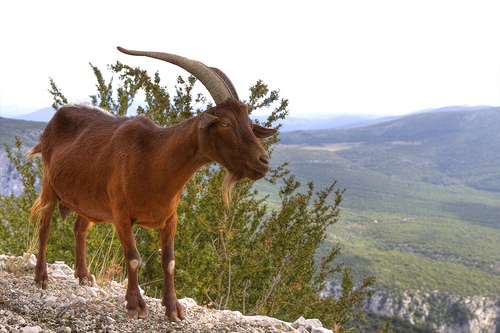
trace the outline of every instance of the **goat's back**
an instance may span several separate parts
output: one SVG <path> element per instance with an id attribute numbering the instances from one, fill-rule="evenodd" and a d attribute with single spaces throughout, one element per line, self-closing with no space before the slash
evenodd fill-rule
<path id="1" fill-rule="evenodd" d="M 104 110 L 97 107 L 85 104 L 70 104 L 60 108 L 55 114 L 45 129 L 40 140 L 42 157 L 49 162 L 53 155 L 56 151 L 68 156 L 74 156 L 81 153 L 86 158 L 96 158 L 106 152 L 111 153 L 115 150 L 124 150 L 128 143 L 132 144 L 134 137 L 147 135 L 152 130 L 157 130 L 159 127 L 146 118 L 140 117 L 118 117 Z M 122 144 L 114 146 L 110 145 L 117 137 L 119 135 Z"/>
<path id="2" fill-rule="evenodd" d="M 107 220 L 112 216 L 109 208 L 110 198 L 110 191 L 117 191 L 116 187 L 122 186 L 131 180 L 125 178 L 131 165 L 131 161 L 144 162 L 142 156 L 134 156 L 146 151 L 144 145 L 148 145 L 155 140 L 149 140 L 160 128 L 148 119 L 141 117 L 118 117 L 104 110 L 85 104 L 70 104 L 59 109 L 47 126 L 40 139 L 40 148 L 43 161 L 44 175 L 48 176 L 52 187 L 62 202 L 72 209 L 96 220 Z M 103 207 L 94 212 L 94 208 Z"/>

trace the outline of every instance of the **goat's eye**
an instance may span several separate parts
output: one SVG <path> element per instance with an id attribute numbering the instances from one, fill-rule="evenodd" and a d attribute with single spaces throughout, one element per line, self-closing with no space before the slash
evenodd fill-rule
<path id="1" fill-rule="evenodd" d="M 227 122 L 219 122 L 219 124 L 221 127 L 225 127 L 229 126 L 229 123 Z"/>

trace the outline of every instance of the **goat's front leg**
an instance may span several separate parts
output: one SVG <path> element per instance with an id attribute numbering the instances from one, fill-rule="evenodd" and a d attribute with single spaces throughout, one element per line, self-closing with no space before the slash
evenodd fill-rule
<path id="1" fill-rule="evenodd" d="M 93 277 L 89 274 L 86 261 L 86 238 L 88 229 L 91 224 L 87 219 L 79 215 L 78 216 L 73 227 L 74 234 L 75 238 L 75 251 L 76 255 L 75 260 L 75 271 L 74 276 L 78 278 L 81 286 L 87 283 L 91 285 L 93 284 Z"/>
<path id="2" fill-rule="evenodd" d="M 141 318 L 146 318 L 148 314 L 148 309 L 140 293 L 138 282 L 138 272 L 140 261 L 140 257 L 135 244 L 135 240 L 133 236 L 132 225 L 131 221 L 126 219 L 116 219 L 114 225 L 124 252 L 124 256 L 128 273 L 128 283 L 125 298 L 127 302 L 126 306 L 129 317 L 134 319 Z"/>
<path id="3" fill-rule="evenodd" d="M 176 297 L 174 285 L 174 270 L 175 266 L 174 253 L 174 238 L 176 230 L 177 216 L 175 212 L 167 221 L 164 227 L 160 229 L 161 247 L 161 261 L 163 270 L 164 282 L 164 288 L 162 302 L 166 309 L 165 315 L 170 321 L 179 322 L 185 318 L 184 315 L 183 310 Z"/>

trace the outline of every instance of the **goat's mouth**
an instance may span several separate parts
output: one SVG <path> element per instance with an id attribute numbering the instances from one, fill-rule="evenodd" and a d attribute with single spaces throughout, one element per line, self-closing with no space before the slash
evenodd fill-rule
<path id="1" fill-rule="evenodd" d="M 246 163 L 244 164 L 245 170 L 245 176 L 251 180 L 255 181 L 260 179 L 264 177 L 270 170 L 270 169 L 269 165 L 265 164 L 254 165 L 252 164 Z"/>

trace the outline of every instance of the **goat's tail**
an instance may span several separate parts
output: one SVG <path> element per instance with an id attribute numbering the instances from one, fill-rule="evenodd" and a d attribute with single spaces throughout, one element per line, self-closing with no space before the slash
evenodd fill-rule
<path id="1" fill-rule="evenodd" d="M 31 209 L 30 219 L 31 221 L 36 220 L 38 220 L 44 208 L 48 208 L 48 205 L 42 203 L 42 199 L 45 186 L 42 186 L 42 188 L 41 192 L 39 196 L 34 203 Z M 25 159 L 28 160 L 28 159 L 36 157 L 41 156 L 41 143 L 38 143 L 38 144 L 31 148 L 26 155 Z"/>
<path id="2" fill-rule="evenodd" d="M 42 196 L 40 195 L 35 201 L 31 209 L 30 217 L 30 221 L 40 220 L 38 219 L 40 218 L 42 211 L 43 213 L 44 208 L 48 208 L 48 205 L 43 205 L 42 200 L 41 201 Z"/>
<path id="3" fill-rule="evenodd" d="M 26 160 L 32 158 L 41 156 L 41 143 L 38 143 L 38 144 L 31 148 L 28 152 L 26 156 Z"/>

